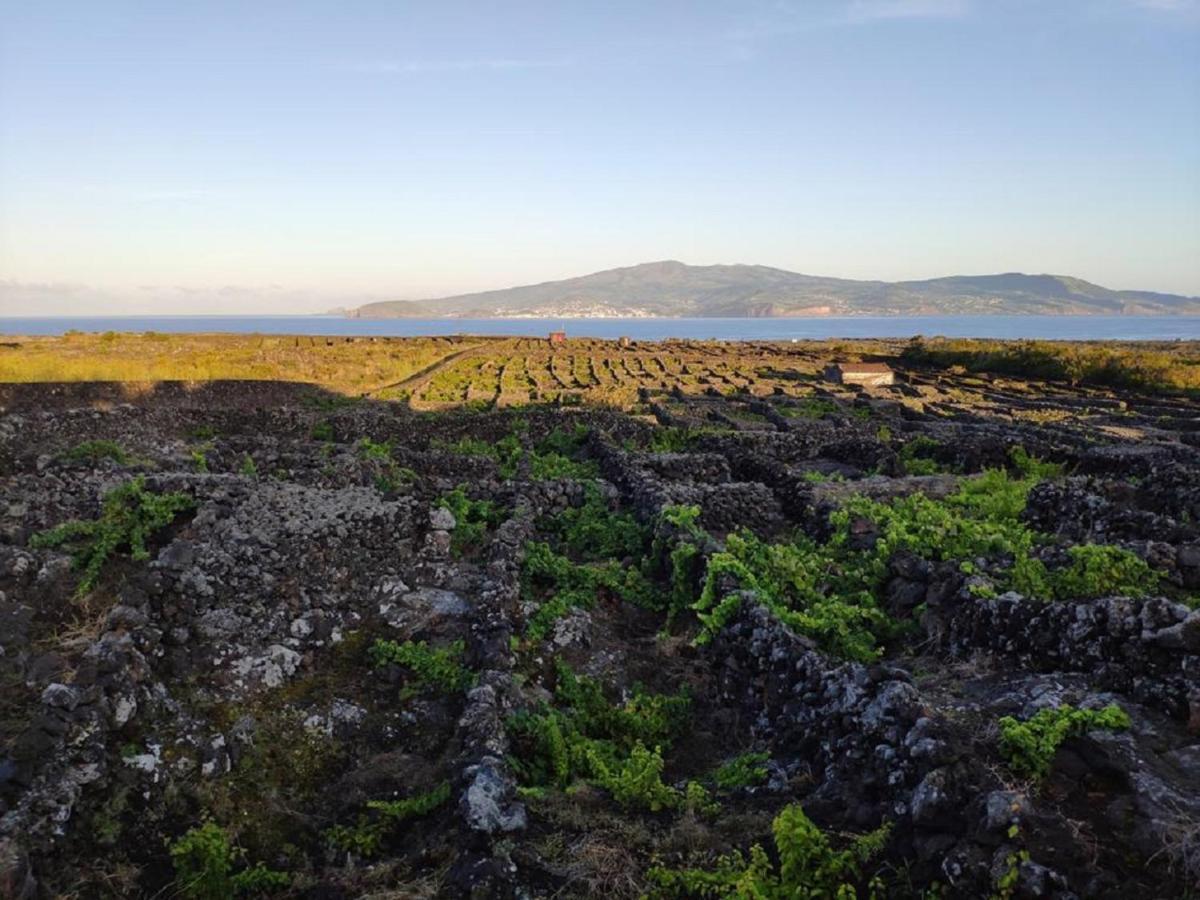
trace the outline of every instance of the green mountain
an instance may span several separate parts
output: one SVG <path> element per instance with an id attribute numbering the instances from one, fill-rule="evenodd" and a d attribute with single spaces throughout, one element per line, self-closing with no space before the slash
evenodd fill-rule
<path id="1" fill-rule="evenodd" d="M 1069 276 L 1012 274 L 961 276 L 906 282 L 862 281 L 810 276 L 764 266 L 748 265 L 691 266 L 675 261 L 662 261 L 604 271 L 565 280 L 420 301 L 387 301 L 368 304 L 348 313 L 362 318 L 425 317 L 576 317 L 601 316 L 720 317 L 761 317 L 858 315 L 1033 314 L 1063 315 L 1110 314 L 1200 314 L 1200 298 L 1141 291 L 1114 291 Z"/>

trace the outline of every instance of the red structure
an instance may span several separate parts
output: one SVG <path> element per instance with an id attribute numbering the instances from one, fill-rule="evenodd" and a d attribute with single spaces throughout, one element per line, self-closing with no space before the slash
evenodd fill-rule
<path id="1" fill-rule="evenodd" d="M 566 342 L 566 331 L 551 331 L 548 336 L 548 340 L 550 344 L 561 344 Z"/>

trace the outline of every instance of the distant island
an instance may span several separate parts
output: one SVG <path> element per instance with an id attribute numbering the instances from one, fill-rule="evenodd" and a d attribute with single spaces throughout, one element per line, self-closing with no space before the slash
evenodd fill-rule
<path id="1" fill-rule="evenodd" d="M 575 278 L 490 291 L 416 301 L 384 301 L 334 313 L 359 318 L 668 318 L 962 315 L 1200 315 L 1200 298 L 1144 291 L 1112 290 L 1069 276 L 1011 273 L 976 276 L 953 276 L 920 281 L 884 282 L 811 276 L 760 265 L 691 266 L 677 261 L 661 261 L 603 271 Z"/>

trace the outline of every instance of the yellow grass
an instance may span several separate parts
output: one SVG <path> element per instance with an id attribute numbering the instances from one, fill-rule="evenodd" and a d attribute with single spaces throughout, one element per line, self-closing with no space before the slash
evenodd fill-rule
<path id="1" fill-rule="evenodd" d="M 378 389 L 401 380 L 446 357 L 481 343 L 483 339 L 425 338 L 306 337 L 214 334 L 182 335 L 105 333 L 101 334 L 69 334 L 62 337 L 5 339 L 0 347 L 0 382 L 120 381 L 127 382 L 237 379 L 308 382 L 346 393 Z"/>

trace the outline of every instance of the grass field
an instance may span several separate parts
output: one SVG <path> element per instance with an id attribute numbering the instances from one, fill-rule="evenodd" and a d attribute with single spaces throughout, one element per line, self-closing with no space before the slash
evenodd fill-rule
<path id="1" fill-rule="evenodd" d="M 0 347 L 0 382 L 107 381 L 143 382 L 148 381 L 268 380 L 309 382 L 347 393 L 371 391 L 402 380 L 451 355 L 485 343 L 486 339 L 426 338 L 305 337 L 215 334 L 169 335 L 156 333 L 134 334 L 108 332 L 101 334 L 69 334 L 62 337 L 7 340 Z"/>
<path id="2" fill-rule="evenodd" d="M 934 339 L 930 341 L 914 341 L 903 352 L 902 359 L 911 363 L 944 367 L 957 365 L 974 372 L 986 372 L 1107 387 L 1190 393 L 1200 392 L 1200 341 L 1191 341 L 1118 344 L 1114 342 L 1006 341 Z"/>
<path id="3" fill-rule="evenodd" d="M 1200 342 L 1132 343 L 955 340 L 756 342 L 675 341 L 620 343 L 611 340 L 573 339 L 553 346 L 543 339 L 482 337 L 408 338 L 129 334 L 108 332 L 0 341 L 0 382 L 161 381 L 258 380 L 311 383 L 341 393 L 407 401 L 418 409 L 497 408 L 538 403 L 609 406 L 628 410 L 647 398 L 666 394 L 689 395 L 810 396 L 824 366 L 833 359 L 884 360 L 909 371 L 981 373 L 1104 388 L 1129 388 L 1155 393 L 1191 394 L 1200 391 Z"/>

